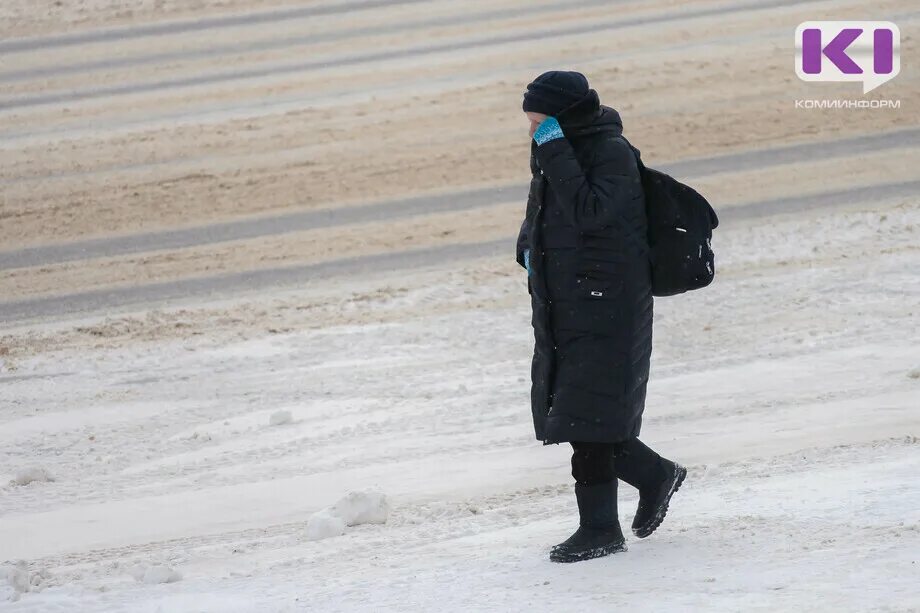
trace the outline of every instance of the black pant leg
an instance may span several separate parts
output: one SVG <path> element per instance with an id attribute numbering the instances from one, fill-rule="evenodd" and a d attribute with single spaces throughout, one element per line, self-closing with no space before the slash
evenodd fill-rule
<path id="1" fill-rule="evenodd" d="M 665 471 L 662 465 L 663 460 L 660 455 L 636 438 L 616 444 L 615 459 L 616 477 L 640 490 L 647 489 L 652 489 L 658 486 L 665 475 Z"/>
<path id="2" fill-rule="evenodd" d="M 572 475 L 578 485 L 594 485 L 602 483 L 607 483 L 616 479 L 616 470 L 614 464 L 615 445 L 607 443 L 581 442 L 572 442 L 573 451 L 572 460 Z"/>

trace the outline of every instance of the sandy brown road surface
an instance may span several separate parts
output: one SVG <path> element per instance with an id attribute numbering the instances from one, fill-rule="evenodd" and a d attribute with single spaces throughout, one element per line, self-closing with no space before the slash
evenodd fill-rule
<path id="1" fill-rule="evenodd" d="M 444 253 L 474 257 L 481 242 L 482 274 L 519 274 L 512 261 L 494 256 L 496 242 L 514 236 L 524 206 L 500 195 L 449 211 L 450 194 L 526 184 L 528 143 L 519 100 L 527 81 L 542 70 L 561 67 L 583 70 L 606 102 L 620 110 L 628 135 L 650 165 L 681 167 L 718 207 L 777 206 L 804 196 L 842 195 L 821 206 L 872 203 L 873 186 L 886 187 L 891 206 L 909 206 L 917 177 L 920 77 L 907 61 L 898 78 L 866 97 L 902 100 L 900 109 L 808 110 L 794 108 L 795 98 L 860 98 L 857 85 L 802 84 L 792 72 L 792 30 L 804 19 L 888 18 L 901 25 L 903 57 L 917 51 L 909 32 L 920 16 L 912 2 L 670 1 L 581 2 L 577 9 L 549 2 L 265 2 L 255 1 L 30 3 L 13 0 L 0 11 L 0 261 L 26 263 L 0 267 L 0 312 L 11 313 L 0 352 L 25 353 L 55 346 L 54 338 L 98 342 L 100 334 L 110 340 L 136 325 L 68 324 L 67 317 L 107 315 L 106 296 L 179 282 L 219 288 L 218 275 L 237 274 L 237 280 L 212 296 L 230 302 L 219 308 L 186 302 L 182 316 L 139 314 L 129 321 L 164 321 L 136 336 L 155 338 L 197 310 L 220 313 L 225 330 L 250 327 L 257 318 L 233 315 L 236 308 L 266 314 L 269 308 L 234 306 L 234 296 L 246 289 L 241 273 L 265 280 L 281 269 L 328 264 L 344 259 L 381 257 L 411 249 L 465 248 Z M 340 222 L 285 229 L 290 215 L 377 204 L 387 211 L 385 219 L 343 215 Z M 327 280 L 304 284 L 299 276 L 304 304 L 328 296 L 398 291 L 400 283 L 346 288 Z M 31 299 L 58 304 L 41 318 L 62 321 L 52 332 L 31 330 L 20 315 Z M 127 244 L 144 235 L 141 249 L 62 256 L 68 245 L 97 241 Z M 273 230 L 215 239 L 208 231 L 216 224 L 255 224 L 278 218 Z M 401 201 L 434 194 L 443 205 L 399 216 Z M 112 300 L 113 307 L 145 310 L 136 302 Z M 187 238 L 173 245 L 166 236 L 188 230 Z M 869 150 L 856 143 L 881 136 Z M 712 161 L 702 173 L 693 161 Z M 93 302 L 73 299 L 95 291 Z"/>
<path id="2" fill-rule="evenodd" d="M 67 2 L 56 0 L 8 0 L 0 17 L 0 32 L 4 38 L 46 35 L 60 35 L 65 32 L 80 36 L 85 30 L 117 27 L 142 28 L 158 21 L 184 18 L 194 20 L 226 18 L 227 13 L 288 6 L 287 2 L 277 0 L 74 0 Z M 357 4 L 305 0 L 299 4 L 305 9 L 330 8 Z"/>

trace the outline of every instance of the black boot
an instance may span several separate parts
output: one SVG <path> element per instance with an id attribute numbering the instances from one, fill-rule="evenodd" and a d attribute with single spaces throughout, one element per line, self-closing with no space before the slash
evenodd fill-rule
<path id="1" fill-rule="evenodd" d="M 647 538 L 659 527 L 666 515 L 671 497 L 679 488 L 688 474 L 685 468 L 660 456 L 637 439 L 633 439 L 619 446 L 615 464 L 617 477 L 637 488 L 640 494 L 640 500 L 632 526 L 633 533 L 640 538 Z"/>
<path id="2" fill-rule="evenodd" d="M 687 470 L 680 465 L 669 461 L 663 461 L 666 476 L 660 483 L 657 488 L 646 491 L 640 490 L 640 499 L 637 511 L 632 526 L 633 533 L 639 538 L 645 538 L 651 535 L 660 525 L 666 516 L 670 500 L 674 493 L 679 489 L 687 474 Z"/>
<path id="3" fill-rule="evenodd" d="M 626 550 L 626 545 L 619 523 L 617 512 L 616 479 L 612 481 L 593 485 L 574 485 L 581 523 L 575 533 L 562 543 L 552 548 L 549 559 L 554 562 L 569 563 L 601 557 Z"/>

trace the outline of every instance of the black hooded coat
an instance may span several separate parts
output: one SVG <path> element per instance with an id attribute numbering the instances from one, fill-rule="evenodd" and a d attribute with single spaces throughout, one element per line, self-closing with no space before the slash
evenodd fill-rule
<path id="1" fill-rule="evenodd" d="M 525 217 L 517 243 L 517 261 L 524 266 L 523 250 L 530 249 L 531 273 L 528 284 L 532 302 L 535 345 L 532 367 L 531 401 L 536 438 L 547 444 L 573 441 L 596 442 L 621 442 L 639 435 L 645 401 L 652 344 L 653 307 L 645 203 L 636 157 L 622 137 L 622 124 L 617 110 L 600 105 L 596 92 L 591 89 L 585 98 L 556 115 L 565 136 L 532 148 L 531 167 L 533 173 Z"/>

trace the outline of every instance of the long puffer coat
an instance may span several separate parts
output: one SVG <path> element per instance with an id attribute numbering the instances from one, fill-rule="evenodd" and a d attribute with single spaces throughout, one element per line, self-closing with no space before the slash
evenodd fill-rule
<path id="1" fill-rule="evenodd" d="M 585 98 L 556 116 L 566 137 L 533 146 L 531 160 L 532 178 L 525 217 L 517 243 L 518 262 L 524 265 L 523 250 L 530 249 L 531 273 L 528 284 L 532 303 L 535 347 L 532 365 L 532 409 L 536 438 L 546 444 L 575 441 L 596 442 L 620 442 L 638 436 L 644 408 L 652 344 L 653 307 L 645 203 L 635 154 L 621 137 L 623 127 L 617 110 L 601 105 L 593 89 Z"/>

